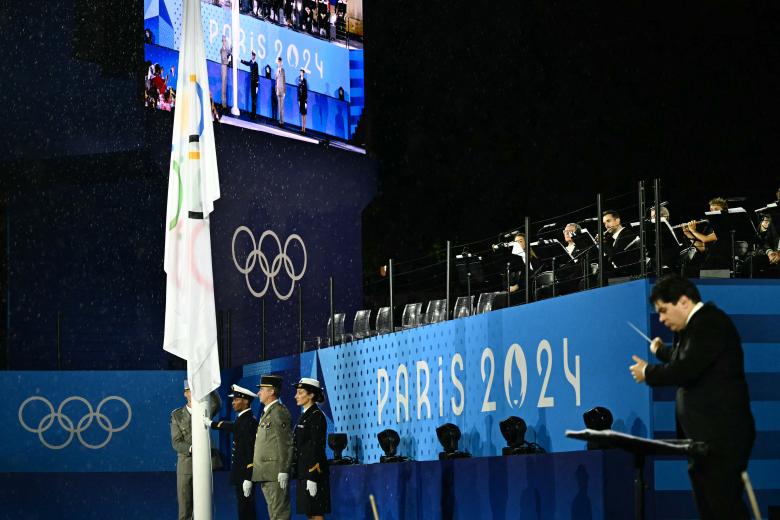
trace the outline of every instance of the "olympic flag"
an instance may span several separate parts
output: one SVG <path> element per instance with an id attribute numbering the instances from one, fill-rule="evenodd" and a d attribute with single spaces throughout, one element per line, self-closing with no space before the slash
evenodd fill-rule
<path id="1" fill-rule="evenodd" d="M 211 116 L 209 87 L 199 0 L 184 0 L 185 11 L 182 20 L 182 39 L 177 86 L 177 100 L 174 119 L 167 202 L 164 267 L 167 277 L 164 346 L 164 350 L 187 360 L 187 369 L 193 401 L 201 401 L 221 383 L 219 367 L 210 238 L 210 215 L 214 208 L 214 202 L 220 196 L 216 154 Z"/>

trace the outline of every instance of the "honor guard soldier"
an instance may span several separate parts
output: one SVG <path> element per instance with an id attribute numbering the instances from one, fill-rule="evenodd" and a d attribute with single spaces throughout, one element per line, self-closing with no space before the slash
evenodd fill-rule
<path id="1" fill-rule="evenodd" d="M 321 519 L 330 512 L 329 474 L 327 457 L 325 452 L 327 429 L 326 417 L 316 404 L 325 400 L 319 381 L 311 378 L 302 378 L 296 385 L 296 403 L 304 409 L 294 430 L 294 446 L 295 450 L 294 465 L 294 474 L 298 481 L 296 501 L 298 513 L 304 514 L 311 519 Z"/>
<path id="2" fill-rule="evenodd" d="M 173 449 L 177 452 L 177 464 L 176 468 L 177 480 L 177 495 L 179 510 L 178 520 L 191 520 L 193 516 L 193 494 L 192 481 L 193 477 L 192 462 L 192 436 L 191 395 L 188 381 L 184 380 L 184 396 L 187 402 L 185 406 L 176 409 L 171 412 L 170 423 L 171 437 Z M 210 397 L 210 416 L 214 416 L 221 406 L 221 400 L 216 392 L 211 392 Z M 222 465 L 218 452 L 212 448 L 212 469 L 220 469 Z"/>
<path id="3" fill-rule="evenodd" d="M 258 422 L 252 414 L 251 403 L 255 396 L 252 391 L 237 385 L 231 385 L 232 392 L 227 396 L 232 398 L 232 406 L 237 415 L 235 422 L 221 420 L 217 422 L 204 418 L 204 423 L 207 427 L 233 433 L 231 456 L 231 464 L 230 483 L 235 487 L 238 515 L 239 520 L 255 520 L 256 516 L 254 496 L 252 494 L 252 485 L 253 457 L 255 438 Z"/>
<path id="4" fill-rule="evenodd" d="M 288 488 L 289 475 L 293 453 L 290 412 L 279 399 L 282 382 L 282 377 L 271 375 L 261 376 L 258 395 L 264 409 L 259 421 L 255 442 L 252 475 L 252 481 L 259 483 L 266 501 L 270 520 L 290 520 L 291 512 Z"/>

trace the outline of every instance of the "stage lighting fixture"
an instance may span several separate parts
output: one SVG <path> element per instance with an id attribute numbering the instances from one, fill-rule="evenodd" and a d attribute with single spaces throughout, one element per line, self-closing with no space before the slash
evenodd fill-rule
<path id="1" fill-rule="evenodd" d="M 525 435 L 527 431 L 527 426 L 525 422 L 522 418 L 515 416 L 511 416 L 500 422 L 500 429 L 503 436 L 507 443 L 507 447 L 502 448 L 502 455 L 517 455 L 528 454 L 545 453 L 545 450 L 535 443 L 530 443 L 525 440 Z"/>
<path id="2" fill-rule="evenodd" d="M 611 411 L 604 407 L 598 406 L 587 411 L 583 415 L 583 417 L 586 428 L 601 431 L 611 429 L 613 422 L 613 417 Z"/>
<path id="3" fill-rule="evenodd" d="M 613 422 L 613 416 L 609 409 L 599 406 L 597 406 L 587 411 L 583 414 L 583 418 L 586 428 L 599 431 L 611 429 Z M 587 450 L 604 449 L 612 448 L 612 446 L 603 444 L 595 440 L 587 442 Z"/>
<path id="4" fill-rule="evenodd" d="M 444 450 L 445 451 L 439 453 L 439 460 L 444 460 L 462 458 L 467 458 L 471 457 L 471 453 L 465 452 L 457 451 L 458 443 L 461 437 L 460 429 L 455 424 L 447 423 L 436 429 L 437 437 Z"/>
<path id="5" fill-rule="evenodd" d="M 357 464 L 356 458 L 348 457 L 343 457 L 342 453 L 347 446 L 348 442 L 347 434 L 343 433 L 333 433 L 328 435 L 328 445 L 334 453 L 334 459 L 328 461 L 330 465 L 348 465 Z"/>
<path id="6" fill-rule="evenodd" d="M 396 455 L 396 449 L 400 442 L 399 434 L 395 430 L 387 429 L 377 434 L 378 441 L 385 454 L 386 455 L 380 456 L 380 463 L 388 463 L 403 462 L 408 460 L 407 457 Z"/>

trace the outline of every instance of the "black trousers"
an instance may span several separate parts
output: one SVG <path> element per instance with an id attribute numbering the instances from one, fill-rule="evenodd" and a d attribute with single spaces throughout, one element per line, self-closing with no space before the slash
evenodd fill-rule
<path id="1" fill-rule="evenodd" d="M 255 493 L 254 484 L 253 487 L 252 492 L 249 497 L 244 497 L 242 485 L 235 485 L 237 503 L 238 519 L 241 520 L 256 520 L 255 499 Z"/>
<path id="2" fill-rule="evenodd" d="M 741 472 L 745 470 L 747 465 L 747 457 L 734 453 L 725 453 L 721 451 L 712 453 L 704 458 L 689 461 L 689 466 L 688 470 L 698 511 L 702 520 L 717 519 L 741 520 L 749 518 L 748 508 L 742 498 L 744 487 L 741 477 Z"/>
<path id="3" fill-rule="evenodd" d="M 256 116 L 257 93 L 258 87 L 258 83 L 253 81 L 251 84 L 250 89 L 251 89 L 250 93 L 252 112 L 252 116 Z"/>

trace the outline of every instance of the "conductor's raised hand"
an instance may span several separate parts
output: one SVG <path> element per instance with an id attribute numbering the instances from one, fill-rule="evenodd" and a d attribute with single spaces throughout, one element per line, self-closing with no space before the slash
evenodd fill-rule
<path id="1" fill-rule="evenodd" d="M 650 345 L 650 349 L 653 354 L 656 354 L 659 348 L 663 346 L 663 342 L 660 337 L 656 337 L 651 341 Z"/>
<path id="2" fill-rule="evenodd" d="M 648 363 L 644 360 L 635 355 L 632 355 L 632 358 L 635 363 L 629 367 L 629 369 L 635 382 L 640 383 L 645 382 L 645 374 L 644 376 L 645 368 Z"/>

